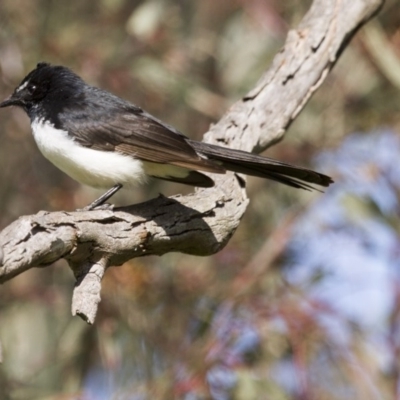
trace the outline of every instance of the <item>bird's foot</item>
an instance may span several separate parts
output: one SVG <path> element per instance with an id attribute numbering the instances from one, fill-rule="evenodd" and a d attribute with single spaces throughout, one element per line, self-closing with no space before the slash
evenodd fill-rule
<path id="1" fill-rule="evenodd" d="M 99 210 L 106 211 L 113 211 L 115 206 L 116 205 L 108 203 L 104 203 L 102 204 L 93 206 L 92 204 L 89 205 L 83 208 L 76 209 L 77 212 L 92 211 L 101 211 Z"/>
<path id="2" fill-rule="evenodd" d="M 105 193 L 87 206 L 82 209 L 78 209 L 77 211 L 83 211 L 102 210 L 106 210 L 113 211 L 115 205 L 111 204 L 105 203 L 109 198 L 122 188 L 122 184 L 116 184 L 115 186 L 110 189 Z"/>

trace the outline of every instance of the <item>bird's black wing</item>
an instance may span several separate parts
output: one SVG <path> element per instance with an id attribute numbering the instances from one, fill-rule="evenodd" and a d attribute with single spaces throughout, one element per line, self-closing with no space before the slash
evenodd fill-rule
<path id="1" fill-rule="evenodd" d="M 103 115 L 99 115 L 95 118 L 69 119 L 69 126 L 67 130 L 76 142 L 85 147 L 103 151 L 115 151 L 144 161 L 162 164 L 169 164 L 193 170 L 198 170 L 215 173 L 224 173 L 225 169 L 216 162 L 200 156 L 188 142 L 188 138 L 173 128 L 163 123 L 137 107 L 131 106 L 124 109 L 118 109 Z"/>

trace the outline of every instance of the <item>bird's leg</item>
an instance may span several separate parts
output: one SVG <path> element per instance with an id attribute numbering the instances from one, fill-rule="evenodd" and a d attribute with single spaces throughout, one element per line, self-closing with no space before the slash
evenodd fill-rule
<path id="1" fill-rule="evenodd" d="M 115 193 L 121 189 L 123 185 L 121 184 L 117 184 L 114 186 L 105 193 L 102 195 L 97 199 L 81 210 L 84 211 L 88 211 L 98 209 L 102 209 L 102 207 L 107 200 L 112 197 Z M 106 209 L 110 209 L 110 207 L 106 207 Z"/>

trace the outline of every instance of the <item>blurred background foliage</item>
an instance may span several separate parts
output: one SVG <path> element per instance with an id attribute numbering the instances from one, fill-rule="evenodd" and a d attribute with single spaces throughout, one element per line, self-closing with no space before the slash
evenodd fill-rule
<path id="1" fill-rule="evenodd" d="M 334 176 L 337 183 L 324 194 L 298 191 L 253 178 L 247 182 L 251 204 L 239 228 L 225 249 L 213 257 L 199 258 L 178 254 L 138 259 L 107 272 L 103 285 L 103 297 L 96 323 L 91 327 L 69 313 L 73 277 L 64 261 L 46 269 L 27 272 L 0 287 L 0 335 L 3 362 L 0 368 L 0 399 L 79 399 L 83 400 L 136 399 L 370 399 L 400 398 L 400 276 L 399 272 L 400 114 L 400 17 L 398 1 L 388 0 L 378 17 L 359 32 L 321 88 L 292 125 L 284 141 L 267 151 L 270 156 L 301 165 L 310 165 Z M 199 139 L 234 101 L 249 91 L 284 43 L 288 30 L 296 26 L 312 2 L 307 0 L 199 0 L 85 0 L 0 0 L 0 98 L 5 98 L 28 71 L 42 60 L 71 67 L 87 81 L 138 104 L 193 138 Z M 19 216 L 42 210 L 72 210 L 89 202 L 99 194 L 72 181 L 43 158 L 33 142 L 27 117 L 17 108 L 0 112 L 0 224 L 2 228 Z M 188 191 L 183 186 L 155 181 L 133 192 L 120 194 L 117 204 L 128 204 L 154 197 L 160 192 L 166 195 Z"/>

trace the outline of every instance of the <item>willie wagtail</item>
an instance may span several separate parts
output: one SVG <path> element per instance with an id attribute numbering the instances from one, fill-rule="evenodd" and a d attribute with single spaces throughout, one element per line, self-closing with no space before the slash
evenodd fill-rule
<path id="1" fill-rule="evenodd" d="M 130 188 L 145 181 L 148 176 L 200 187 L 213 187 L 214 181 L 202 172 L 222 174 L 228 170 L 249 175 L 270 179 L 296 188 L 313 189 L 312 184 L 327 186 L 333 182 L 330 177 L 311 170 L 287 164 L 268 158 L 242 151 L 191 140 L 172 127 L 157 119 L 140 108 L 108 92 L 87 84 L 71 70 L 63 66 L 53 66 L 47 63 L 41 62 L 22 81 L 9 98 L 0 103 L 0 108 L 15 105 L 23 108 L 30 118 L 34 138 L 43 155 L 64 172 L 76 180 L 91 187 L 110 189 L 86 208 L 93 209 L 101 205 L 122 187 Z"/>

